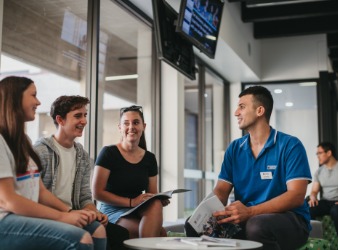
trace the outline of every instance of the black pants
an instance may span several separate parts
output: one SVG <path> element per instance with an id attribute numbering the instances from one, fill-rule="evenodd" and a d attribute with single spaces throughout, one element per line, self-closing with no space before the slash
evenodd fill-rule
<path id="1" fill-rule="evenodd" d="M 338 205 L 335 204 L 336 201 L 320 200 L 318 202 L 318 206 L 312 207 L 310 207 L 310 209 L 311 219 L 315 219 L 319 216 L 330 215 L 334 223 L 337 235 L 338 235 Z"/>
<path id="2" fill-rule="evenodd" d="M 123 245 L 123 241 L 129 239 L 129 231 L 125 228 L 119 225 L 108 222 L 108 225 L 106 226 L 107 242 L 107 250 L 125 250 L 129 249 L 127 248 Z"/>
<path id="3" fill-rule="evenodd" d="M 308 225 L 302 217 L 292 212 L 284 212 L 286 213 L 264 214 L 255 216 L 251 218 L 245 223 L 240 224 L 242 230 L 233 237 L 235 239 L 239 239 L 250 240 L 262 243 L 263 245 L 262 250 L 293 250 L 298 248 L 305 244 L 309 235 Z M 185 224 L 186 235 L 190 237 L 199 237 L 196 232 L 187 221 Z"/>

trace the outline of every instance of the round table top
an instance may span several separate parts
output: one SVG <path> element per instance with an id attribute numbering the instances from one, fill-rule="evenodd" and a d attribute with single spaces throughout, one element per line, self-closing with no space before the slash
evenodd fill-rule
<path id="1" fill-rule="evenodd" d="M 210 247 L 201 245 L 197 246 L 192 245 L 182 242 L 181 239 L 197 239 L 190 237 L 154 237 L 152 238 L 141 238 L 131 239 L 124 241 L 124 245 L 131 249 L 148 250 L 168 250 L 172 249 L 179 250 L 192 249 L 207 250 L 214 249 L 212 250 L 244 249 L 257 249 L 263 246 L 258 242 L 245 240 L 229 239 L 236 242 L 236 246 L 222 246 L 218 247 L 214 246 Z"/>

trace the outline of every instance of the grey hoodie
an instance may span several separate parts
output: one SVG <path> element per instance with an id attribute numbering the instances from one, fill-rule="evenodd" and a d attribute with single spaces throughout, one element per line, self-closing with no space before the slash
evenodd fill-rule
<path id="1" fill-rule="evenodd" d="M 88 204 L 93 203 L 91 190 L 90 187 L 90 179 L 92 167 L 91 161 L 88 154 L 80 143 L 75 142 L 74 144 L 76 151 L 76 167 L 75 178 L 73 184 L 72 197 L 72 201 L 73 209 L 80 209 L 84 208 Z M 54 194 L 57 177 L 60 156 L 58 150 L 54 144 L 53 138 L 52 136 L 48 138 L 41 138 L 34 144 L 34 148 L 35 152 L 39 155 L 41 161 L 42 167 L 41 177 L 44 184 L 48 190 Z"/>

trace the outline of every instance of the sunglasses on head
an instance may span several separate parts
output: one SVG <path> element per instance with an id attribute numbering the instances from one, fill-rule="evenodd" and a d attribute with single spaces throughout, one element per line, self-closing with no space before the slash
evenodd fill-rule
<path id="1" fill-rule="evenodd" d="M 141 106 L 131 105 L 133 106 L 121 108 L 120 110 L 120 114 L 122 114 L 129 111 L 138 111 L 142 113 L 143 113 L 143 111 L 142 106 Z"/>

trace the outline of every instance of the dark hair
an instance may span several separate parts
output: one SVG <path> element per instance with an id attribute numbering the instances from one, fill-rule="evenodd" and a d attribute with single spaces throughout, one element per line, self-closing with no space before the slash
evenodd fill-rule
<path id="1" fill-rule="evenodd" d="M 242 91 L 239 96 L 240 97 L 247 95 L 253 95 L 254 103 L 256 103 L 258 107 L 259 105 L 263 106 L 265 110 L 265 117 L 267 121 L 268 122 L 269 122 L 271 115 L 273 107 L 273 102 L 274 104 L 273 98 L 269 90 L 262 86 L 252 86 Z"/>
<path id="2" fill-rule="evenodd" d="M 90 103 L 89 99 L 86 97 L 84 97 L 77 95 L 68 96 L 64 95 L 59 97 L 53 102 L 51 106 L 50 115 L 53 119 L 55 126 L 58 127 L 58 124 L 56 120 L 56 116 L 58 115 L 65 119 L 67 114 L 71 111 L 81 108 L 85 106 Z"/>
<path id="3" fill-rule="evenodd" d="M 125 107 L 120 109 L 120 120 L 121 122 L 122 115 L 127 112 L 137 112 L 140 116 L 142 120 L 143 124 L 144 123 L 144 119 L 142 106 L 131 105 L 133 106 Z M 145 150 L 147 150 L 146 142 L 145 137 L 145 133 L 144 130 L 140 138 L 139 144 L 138 146 Z"/>
<path id="4" fill-rule="evenodd" d="M 317 147 L 322 147 L 325 152 L 330 151 L 331 151 L 332 155 L 336 158 L 336 154 L 335 147 L 332 143 L 328 142 L 322 142 L 320 143 L 319 143 Z"/>
<path id="5" fill-rule="evenodd" d="M 30 156 L 38 166 L 39 172 L 42 169 L 40 159 L 33 149 L 33 148 L 29 139 L 25 133 L 25 116 L 22 105 L 23 93 L 33 82 L 32 80 L 25 77 L 10 76 L 0 80 L 0 131 L 11 151 L 14 157 L 17 174 L 24 173 L 26 172 Z"/>

